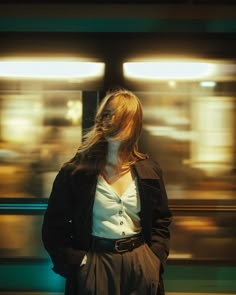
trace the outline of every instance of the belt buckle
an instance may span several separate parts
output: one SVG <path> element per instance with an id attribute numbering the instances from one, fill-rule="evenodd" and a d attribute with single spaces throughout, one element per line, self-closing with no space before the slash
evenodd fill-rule
<path id="1" fill-rule="evenodd" d="M 132 237 L 128 239 L 128 242 L 127 239 L 120 239 L 115 241 L 115 245 L 114 246 L 115 250 L 119 253 L 123 253 L 129 251 L 130 251 L 134 248 L 134 244 L 135 245 L 133 241 L 137 238 L 134 238 Z M 121 244 L 123 240 L 125 243 L 125 240 L 128 244 L 128 248 L 126 249 L 120 250 L 118 247 L 120 246 L 117 244 L 121 242 Z"/>
<path id="2" fill-rule="evenodd" d="M 121 253 L 127 252 L 129 250 L 127 249 L 120 250 L 119 248 L 119 244 L 117 243 L 119 243 L 126 240 L 127 239 L 119 239 L 115 241 L 114 250 L 115 248 L 116 252 Z"/>

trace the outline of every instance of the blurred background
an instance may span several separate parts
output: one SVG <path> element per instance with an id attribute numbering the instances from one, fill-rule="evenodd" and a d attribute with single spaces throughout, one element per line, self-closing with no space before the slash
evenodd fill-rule
<path id="1" fill-rule="evenodd" d="M 74 155 L 82 140 L 82 136 L 92 125 L 97 106 L 107 90 L 119 87 L 125 87 L 135 92 L 142 102 L 144 114 L 144 125 L 139 147 L 142 152 L 147 153 L 162 165 L 170 205 L 174 218 L 171 228 L 171 251 L 164 276 L 167 294 L 236 294 L 235 280 L 236 276 L 236 112 L 236 3 L 232 1 L 142 1 L 118 1 L 95 3 L 91 1 L 84 3 L 43 1 L 40 5 L 27 0 L 20 4 L 13 1 L 0 1 L 0 247 L 0 294 L 63 294 L 64 280 L 52 272 L 50 260 L 41 243 L 41 225 L 53 181 L 62 164 Z"/>

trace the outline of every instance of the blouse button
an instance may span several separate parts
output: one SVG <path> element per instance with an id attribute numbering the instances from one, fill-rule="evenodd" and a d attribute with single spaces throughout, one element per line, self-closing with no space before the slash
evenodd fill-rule
<path id="1" fill-rule="evenodd" d="M 123 225 L 123 221 L 122 222 L 121 220 L 120 225 Z"/>
<path id="2" fill-rule="evenodd" d="M 119 215 L 122 215 L 123 211 L 121 209 L 119 212 Z"/>
<path id="3" fill-rule="evenodd" d="M 122 232 L 122 235 L 125 235 L 125 232 Z"/>

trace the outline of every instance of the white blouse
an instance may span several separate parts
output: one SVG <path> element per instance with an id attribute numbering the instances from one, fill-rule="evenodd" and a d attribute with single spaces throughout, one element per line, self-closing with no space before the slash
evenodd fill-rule
<path id="1" fill-rule="evenodd" d="M 106 180 L 100 175 L 98 179 L 96 190 L 95 199 L 93 209 L 93 222 L 92 235 L 95 236 L 114 239 L 117 239 L 130 236 L 137 234 L 141 232 L 141 227 L 139 214 L 140 210 L 140 200 L 136 178 L 135 178 L 120 197 L 118 194 Z"/>

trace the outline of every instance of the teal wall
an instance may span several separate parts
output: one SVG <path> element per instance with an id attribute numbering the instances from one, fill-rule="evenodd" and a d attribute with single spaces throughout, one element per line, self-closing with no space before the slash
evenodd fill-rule
<path id="1" fill-rule="evenodd" d="M 178 32 L 223 33 L 229 33 L 236 32 L 236 19 L 179 19 L 133 18 L 88 18 L 84 19 L 80 18 L 0 18 L 0 32 Z"/>

